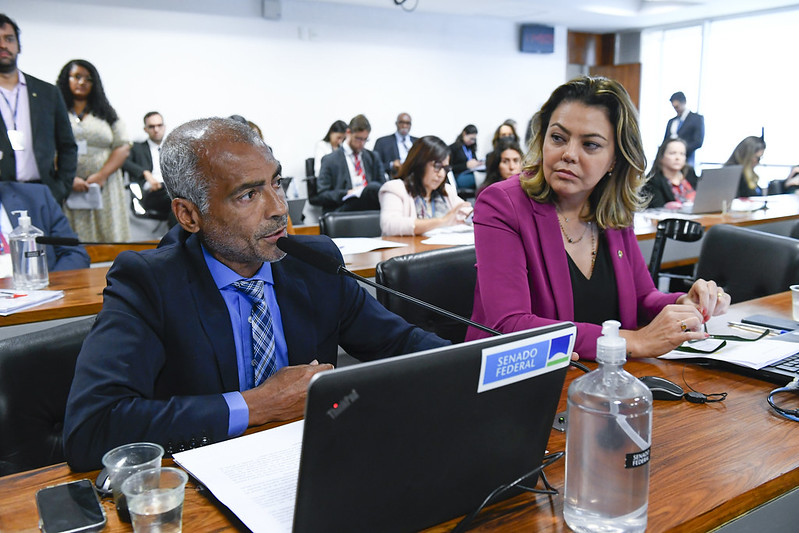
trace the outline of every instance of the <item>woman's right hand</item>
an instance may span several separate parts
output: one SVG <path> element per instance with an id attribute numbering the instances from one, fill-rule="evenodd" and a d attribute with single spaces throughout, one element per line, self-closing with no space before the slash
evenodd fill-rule
<path id="1" fill-rule="evenodd" d="M 626 339 L 629 358 L 658 357 L 676 348 L 686 341 L 693 340 L 699 340 L 707 338 L 707 334 L 703 331 L 702 326 L 705 321 L 697 309 L 691 305 L 672 304 L 664 307 L 658 315 L 646 326 L 634 331 L 628 330 L 621 331 L 620 335 Z"/>
<path id="2" fill-rule="evenodd" d="M 73 181 L 72 187 L 73 191 L 78 192 L 85 192 L 89 190 L 89 186 L 87 182 L 83 178 L 76 176 Z"/>
<path id="3" fill-rule="evenodd" d="M 443 217 L 445 226 L 454 225 L 463 223 L 466 218 L 473 209 L 469 202 L 460 202 L 452 207 L 452 209 Z"/>

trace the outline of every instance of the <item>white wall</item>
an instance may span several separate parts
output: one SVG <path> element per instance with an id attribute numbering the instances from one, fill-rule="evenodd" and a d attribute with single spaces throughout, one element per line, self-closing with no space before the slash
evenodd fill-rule
<path id="1" fill-rule="evenodd" d="M 259 0 L 195 1 L 190 8 L 204 13 L 190 13 L 180 0 L 61 1 L 5 0 L 0 9 L 20 25 L 22 50 L 18 66 L 24 71 L 53 83 L 63 65 L 72 58 L 85 58 L 97 66 L 110 100 L 126 124 L 133 141 L 144 138 L 141 117 L 152 108 L 163 113 L 168 127 L 202 116 L 240 114 L 257 123 L 282 162 L 286 176 L 304 177 L 304 159 L 313 155 L 314 146 L 333 121 L 364 113 L 372 123 L 372 139 L 393 132 L 395 116 L 403 110 L 413 115 L 413 135 L 436 134 L 450 144 L 468 122 L 479 127 L 478 146 L 483 154 L 495 129 L 506 117 L 516 119 L 522 128 L 555 87 L 566 80 L 566 28 L 556 27 L 554 55 L 519 54 L 517 24 L 508 20 L 434 15 L 372 8 L 351 8 L 298 0 L 284 0 L 282 19 L 276 22 L 261 18 Z"/>

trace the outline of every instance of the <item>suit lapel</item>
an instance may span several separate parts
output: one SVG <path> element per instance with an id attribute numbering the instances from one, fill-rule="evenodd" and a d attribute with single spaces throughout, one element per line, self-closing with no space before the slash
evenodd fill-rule
<path id="1" fill-rule="evenodd" d="M 193 268 L 187 272 L 187 279 L 189 286 L 189 291 L 194 300 L 200 322 L 205 333 L 208 342 L 213 348 L 216 357 L 218 369 L 225 389 L 229 391 L 239 390 L 238 370 L 231 322 L 227 307 L 205 263 L 197 236 L 192 235 L 179 245 L 185 246 Z"/>
<path id="2" fill-rule="evenodd" d="M 570 273 L 566 252 L 562 243 L 561 232 L 554 206 L 549 203 L 540 203 L 528 198 L 533 210 L 533 214 L 536 220 L 536 228 L 541 245 L 543 260 L 543 267 L 546 269 L 558 318 L 565 320 L 574 320 L 573 296 Z"/>
<path id="3" fill-rule="evenodd" d="M 605 233 L 609 252 L 614 269 L 616 279 L 617 291 L 619 302 L 619 314 L 623 328 L 637 328 L 637 304 L 635 300 L 634 279 L 630 259 L 623 256 L 629 252 L 625 247 L 619 230 L 607 229 Z"/>
<path id="4" fill-rule="evenodd" d="M 31 77 L 26 75 L 26 81 L 28 94 L 30 115 L 31 130 L 33 139 L 37 138 L 38 131 L 41 115 L 41 107 L 38 102 L 39 96 L 38 92 L 35 88 L 35 81 Z"/>
<path id="5" fill-rule="evenodd" d="M 289 365 L 306 364 L 317 358 L 316 347 L 316 332 L 312 325 L 299 317 L 313 317 L 313 309 L 308 308 L 313 304 L 309 294 L 308 288 L 303 280 L 296 276 L 291 276 L 291 267 L 292 259 L 287 257 L 280 261 L 272 263 L 272 271 L 276 296 L 280 310 L 283 330 L 287 346 Z"/>

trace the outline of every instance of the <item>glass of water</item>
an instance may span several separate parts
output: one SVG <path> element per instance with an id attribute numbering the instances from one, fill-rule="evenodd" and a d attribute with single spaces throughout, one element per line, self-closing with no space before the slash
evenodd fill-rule
<path id="1" fill-rule="evenodd" d="M 176 468 L 168 467 L 143 470 L 127 478 L 121 487 L 126 498 L 132 522 L 134 533 L 180 533 L 182 529 L 182 517 L 185 487 L 188 477 L 185 471 Z"/>

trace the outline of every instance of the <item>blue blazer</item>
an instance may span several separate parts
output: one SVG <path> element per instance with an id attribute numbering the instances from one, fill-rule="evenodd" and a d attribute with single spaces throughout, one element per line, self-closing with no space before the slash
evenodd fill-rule
<path id="1" fill-rule="evenodd" d="M 197 236 L 188 234 L 178 226 L 168 234 L 178 242 L 143 252 L 122 252 L 108 273 L 103 308 L 80 353 L 68 401 L 64 430 L 65 456 L 75 470 L 98 469 L 102 455 L 114 446 L 137 441 L 155 442 L 172 451 L 227 439 L 229 410 L 221 393 L 240 390 L 232 327 L 227 307 L 206 265 Z M 339 345 L 356 358 L 370 360 L 437 347 L 449 343 L 411 325 L 385 309 L 351 278 L 328 274 L 288 256 L 272 265 L 277 299 L 280 306 L 290 365 L 306 364 L 315 359 L 323 363 L 336 363 Z M 336 245 L 327 236 L 291 237 L 342 261 Z"/>
<path id="2" fill-rule="evenodd" d="M 14 228 L 18 226 L 19 215 L 11 213 L 18 210 L 26 210 L 31 218 L 31 224 L 43 231 L 46 236 L 59 237 L 77 238 L 61 209 L 56 202 L 47 186 L 40 184 L 12 182 L 0 182 L 0 202 L 4 207 Z M 90 263 L 89 257 L 83 246 L 56 246 L 46 245 L 46 251 L 48 270 L 52 271 L 88 268 Z"/>
<path id="3" fill-rule="evenodd" d="M 34 154 L 42 183 L 49 187 L 56 201 L 61 204 L 71 191 L 77 167 L 77 149 L 67 111 L 63 98 L 56 87 L 25 73 L 28 92 Z M 0 181 L 16 181 L 16 164 L 13 150 L 7 135 L 7 126 L 0 115 L 0 151 L 4 155 L 0 161 Z"/>

